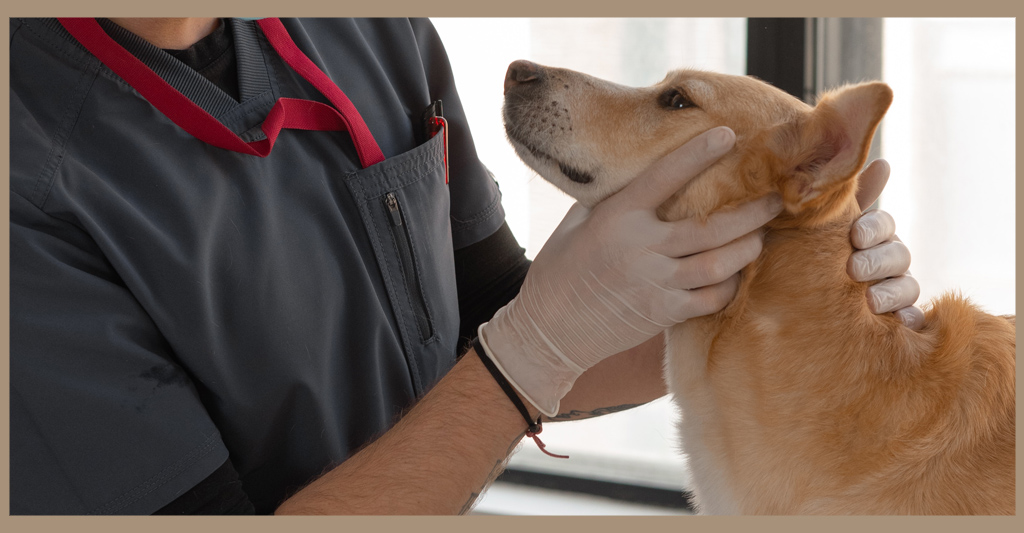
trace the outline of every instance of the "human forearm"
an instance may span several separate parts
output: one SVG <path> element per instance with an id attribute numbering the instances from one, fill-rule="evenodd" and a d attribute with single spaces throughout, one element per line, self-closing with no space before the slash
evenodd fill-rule
<path id="1" fill-rule="evenodd" d="M 545 421 L 555 421 L 578 420 L 626 410 L 665 396 L 668 392 L 663 378 L 664 336 L 660 333 L 648 341 L 604 360 L 582 374 L 576 381 L 573 387 L 561 401 L 559 413 L 556 417 L 545 417 Z"/>
<path id="2" fill-rule="evenodd" d="M 480 493 L 500 472 L 507 457 L 525 433 L 525 421 L 471 349 L 450 372 L 391 429 L 377 440 L 285 501 L 277 510 L 278 514 L 454 514 L 467 511 Z"/>

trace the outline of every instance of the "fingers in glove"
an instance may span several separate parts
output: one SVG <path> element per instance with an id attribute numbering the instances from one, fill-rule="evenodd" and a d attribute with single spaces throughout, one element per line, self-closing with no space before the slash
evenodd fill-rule
<path id="1" fill-rule="evenodd" d="M 896 226 L 893 217 L 887 212 L 880 210 L 872 210 L 864 214 L 855 221 L 851 230 L 851 242 L 856 248 L 863 250 L 894 239 Z"/>
<path id="2" fill-rule="evenodd" d="M 754 231 L 723 246 L 676 260 L 678 265 L 673 277 L 669 283 L 673 288 L 684 289 L 694 289 L 718 284 L 728 279 L 757 258 L 763 247 L 762 232 Z"/>
<path id="3" fill-rule="evenodd" d="M 924 324 L 924 314 L 922 310 L 916 307 L 907 307 L 905 308 L 896 310 L 894 314 L 905 326 L 913 330 L 919 330 L 923 328 Z"/>
<path id="4" fill-rule="evenodd" d="M 713 163 L 732 148 L 735 142 L 735 133 L 727 127 L 718 127 L 704 132 L 654 163 L 614 197 L 635 205 L 656 208 L 684 185 Z"/>
<path id="5" fill-rule="evenodd" d="M 691 218 L 670 223 L 671 229 L 666 240 L 659 246 L 651 248 L 656 252 L 673 257 L 683 257 L 722 246 L 759 228 L 779 214 L 783 208 L 781 197 L 776 194 L 770 194 L 760 199 L 749 202 L 737 208 L 712 214 L 705 223 Z"/>
<path id="6" fill-rule="evenodd" d="M 693 290 L 679 291 L 679 297 L 675 299 L 675 305 L 670 314 L 674 322 L 678 323 L 694 317 L 708 315 L 722 310 L 732 301 L 738 290 L 740 278 L 738 272 L 720 283 Z"/>
<path id="7" fill-rule="evenodd" d="M 906 274 L 911 263 L 911 256 L 908 248 L 901 241 L 892 241 L 868 249 L 855 252 L 850 256 L 847 266 L 847 274 L 855 281 L 874 281 Z"/>
<path id="8" fill-rule="evenodd" d="M 861 174 L 858 179 L 858 189 L 856 196 L 859 206 L 862 211 L 870 207 L 881 193 L 890 175 L 890 166 L 885 160 L 881 159 L 872 162 Z"/>
<path id="9" fill-rule="evenodd" d="M 920 288 L 918 282 L 911 276 L 905 275 L 883 281 L 869 287 L 867 293 L 869 309 L 875 314 L 881 314 L 903 309 L 912 306 L 917 300 L 920 294 Z"/>

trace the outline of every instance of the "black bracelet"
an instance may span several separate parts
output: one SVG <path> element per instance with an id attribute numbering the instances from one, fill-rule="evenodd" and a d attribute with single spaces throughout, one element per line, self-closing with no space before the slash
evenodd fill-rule
<path id="1" fill-rule="evenodd" d="M 472 341 L 472 345 L 475 351 L 489 372 L 505 393 L 522 415 L 526 421 L 528 426 L 528 431 L 527 436 L 532 436 L 541 432 L 542 428 L 541 419 L 539 415 L 536 421 L 532 420 L 526 407 L 512 386 L 488 356 L 485 351 L 478 337 L 474 337 Z"/>
<path id="2" fill-rule="evenodd" d="M 568 455 L 559 455 L 547 451 L 545 445 L 538 436 L 543 431 L 540 414 L 535 421 L 531 419 L 528 410 L 512 386 L 486 353 L 478 337 L 474 337 L 471 343 L 474 350 L 484 365 L 495 380 L 522 415 L 528 426 L 526 436 L 532 438 L 542 452 L 552 457 L 569 459 Z"/>

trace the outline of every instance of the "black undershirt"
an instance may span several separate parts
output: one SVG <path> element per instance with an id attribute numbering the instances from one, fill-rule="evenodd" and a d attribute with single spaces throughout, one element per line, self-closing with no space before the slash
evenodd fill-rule
<path id="1" fill-rule="evenodd" d="M 187 49 L 182 50 L 164 49 L 164 51 L 195 70 L 237 101 L 241 100 L 237 72 L 237 65 L 231 26 L 227 21 L 222 19 L 213 33 L 199 41 Z"/>
<path id="2" fill-rule="evenodd" d="M 517 294 L 531 263 L 505 223 L 495 233 L 479 242 L 454 252 L 454 257 L 460 317 L 459 355 L 466 350 L 479 325 L 488 320 Z M 237 472 L 229 459 L 208 477 L 154 514 L 255 514 L 255 509 L 245 493 Z M 215 31 L 186 50 L 164 50 L 195 70 L 238 101 L 239 93 L 236 59 L 230 25 L 223 19 Z"/>

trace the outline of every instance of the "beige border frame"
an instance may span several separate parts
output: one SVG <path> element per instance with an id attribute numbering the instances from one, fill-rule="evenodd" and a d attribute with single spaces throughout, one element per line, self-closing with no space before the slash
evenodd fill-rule
<path id="1" fill-rule="evenodd" d="M 63 0 L 25 3 L 4 8 L 9 17 L 62 14 L 66 16 L 125 15 L 167 16 L 198 13 L 214 16 L 241 14 L 252 16 L 519 16 L 523 15 L 561 17 L 586 16 L 868 16 L 908 17 L 913 16 L 1015 17 L 1024 10 L 1024 5 L 1010 0 L 976 0 L 969 2 L 916 2 L 897 5 L 891 1 L 867 0 L 836 5 L 804 0 L 715 2 L 707 3 L 658 0 L 633 0 L 629 2 L 524 0 L 495 5 L 459 0 L 428 1 L 390 0 L 361 3 L 294 0 L 282 4 L 263 0 L 221 2 L 216 5 L 195 0 L 182 0 L 157 6 L 121 0 L 81 3 Z M 751 517 L 400 517 L 199 518 L 97 517 L 9 517 L 9 483 L 0 484 L 0 526 L 5 531 L 42 531 L 119 530 L 177 531 L 183 528 L 220 530 L 241 528 L 274 531 L 297 528 L 309 531 L 348 529 L 359 530 L 391 530 L 496 531 L 568 531 L 586 528 L 586 532 L 634 530 L 652 531 L 711 530 L 849 531 L 922 529 L 929 531 L 1022 531 L 1024 527 L 1018 517 L 860 517 L 838 518 L 796 517 L 761 518 Z M 3 303 L 0 328 L 0 434 L 0 479 L 9 480 L 9 217 L 0 222 L 0 299 Z M 0 164 L 5 185 L 10 182 L 9 105 L 0 106 L 0 120 L 4 125 L 0 150 Z M 4 26 L 0 67 L 0 88 L 4 101 L 9 103 L 9 25 Z M 0 200 L 0 209 L 9 213 L 9 187 L 4 187 Z M 1020 479 L 1021 452 L 1018 448 L 1017 472 Z M 1021 147 L 1019 120 L 1016 146 Z M 1018 266 L 1020 224 L 1016 220 L 1018 232 Z M 1021 493 L 1018 489 L 1017 500 L 1021 509 Z M 1021 45 L 1017 44 L 1019 67 Z M 1017 190 L 1018 205 L 1022 194 Z"/>

